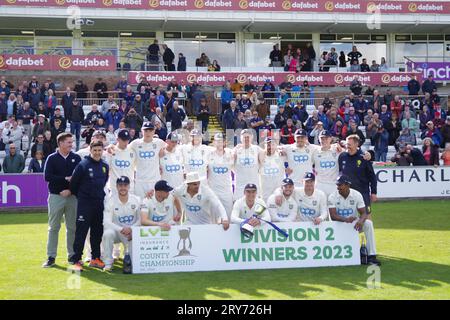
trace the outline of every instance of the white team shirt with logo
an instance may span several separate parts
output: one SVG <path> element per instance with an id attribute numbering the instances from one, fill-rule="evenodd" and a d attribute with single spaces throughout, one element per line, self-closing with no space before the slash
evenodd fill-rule
<path id="1" fill-rule="evenodd" d="M 167 181 L 170 186 L 174 188 L 183 184 L 184 182 L 183 155 L 180 149 L 177 147 L 171 152 L 166 150 L 164 156 L 160 158 L 160 165 L 162 172 L 162 179 Z"/>
<path id="2" fill-rule="evenodd" d="M 198 193 L 192 197 L 187 191 L 187 185 L 184 184 L 175 189 L 174 194 L 181 202 L 185 212 L 186 218 L 186 223 L 191 224 L 211 224 L 216 223 L 219 221 L 214 221 L 215 217 L 219 217 L 223 220 L 228 220 L 225 209 L 213 191 L 203 182 L 201 182 Z"/>
<path id="3" fill-rule="evenodd" d="M 184 145 L 180 146 L 181 150 L 183 154 L 184 163 L 184 167 L 185 173 L 194 172 L 198 172 L 201 178 L 207 178 L 207 167 L 209 154 L 213 148 L 202 144 L 197 146 L 190 144 L 188 145 Z"/>
<path id="4" fill-rule="evenodd" d="M 176 215 L 176 209 L 174 205 L 174 197 L 171 193 L 167 198 L 161 202 L 158 201 L 154 195 L 152 198 L 145 198 L 143 202 L 141 207 L 141 211 L 145 212 L 148 216 L 149 220 L 159 223 L 171 223 L 173 222 L 172 218 Z"/>
<path id="5" fill-rule="evenodd" d="M 281 186 L 282 181 L 285 177 L 285 173 L 284 160 L 276 151 L 273 155 L 269 156 L 265 154 L 263 162 L 260 167 L 259 173 L 260 179 L 260 184 L 262 191 L 261 195 L 263 199 L 267 200 L 272 193 L 273 193 L 275 189 Z"/>
<path id="6" fill-rule="evenodd" d="M 296 199 L 292 195 L 287 199 L 283 194 L 283 201 L 280 207 L 276 205 L 276 200 L 277 194 L 272 194 L 267 201 L 267 205 L 273 222 L 292 222 L 296 221 L 298 212 L 298 207 Z"/>
<path id="7" fill-rule="evenodd" d="M 286 159 L 288 163 L 288 167 L 294 171 L 288 176 L 296 183 L 300 183 L 303 179 L 305 172 L 312 172 L 312 164 L 313 156 L 319 147 L 315 145 L 309 144 L 302 148 L 298 148 L 296 144 L 292 144 L 284 147 L 286 154 Z"/>
<path id="8" fill-rule="evenodd" d="M 127 203 L 122 203 L 118 197 L 116 196 L 109 197 L 106 202 L 104 213 L 104 220 L 103 222 L 105 229 L 109 229 L 114 230 L 119 232 L 125 227 L 139 226 L 140 222 L 141 202 L 139 197 L 129 194 Z"/>
<path id="9" fill-rule="evenodd" d="M 243 147 L 236 147 L 234 151 L 236 155 L 235 166 L 235 194 L 239 199 L 243 194 L 244 188 L 246 184 L 251 183 L 259 187 L 259 155 L 262 150 L 258 145 L 252 145 L 246 149 Z"/>
<path id="10" fill-rule="evenodd" d="M 107 155 L 108 163 L 110 167 L 110 171 L 109 184 L 111 189 L 116 187 L 116 180 L 121 176 L 126 176 L 130 179 L 132 186 L 135 178 L 134 174 L 135 168 L 135 159 L 133 150 L 128 146 L 123 150 L 116 146 L 114 149 L 113 155 L 109 154 Z"/>
<path id="11" fill-rule="evenodd" d="M 157 138 L 153 138 L 152 142 L 145 143 L 143 139 L 138 139 L 131 142 L 129 147 L 133 150 L 135 159 L 136 167 L 136 181 L 153 181 L 155 182 L 161 179 L 159 167 L 159 153 L 161 149 L 165 147 L 165 142 L 162 140 Z"/>
<path id="12" fill-rule="evenodd" d="M 212 190 L 218 195 L 219 192 L 226 192 L 230 193 L 232 190 L 232 180 L 231 171 L 232 173 L 234 159 L 233 158 L 232 150 L 228 148 L 224 148 L 224 155 L 220 155 L 214 150 L 209 154 L 208 163 L 208 183 Z"/>
<path id="13" fill-rule="evenodd" d="M 333 147 L 329 150 L 325 151 L 319 149 L 314 153 L 313 158 L 313 163 L 315 167 L 316 177 L 316 182 L 321 183 L 335 184 L 337 178 L 339 174 L 339 169 L 338 158 L 340 153 Z"/>
<path id="14" fill-rule="evenodd" d="M 231 223 L 240 224 L 245 220 L 250 218 L 254 215 L 256 215 L 263 219 L 267 221 L 271 221 L 271 217 L 268 209 L 266 204 L 262 198 L 256 198 L 253 206 L 250 209 L 247 204 L 244 196 L 239 199 L 234 203 L 233 208 L 231 215 Z"/>
<path id="15" fill-rule="evenodd" d="M 326 220 L 328 219 L 328 215 L 327 198 L 324 192 L 316 188 L 311 196 L 305 194 L 304 188 L 296 188 L 293 195 L 296 200 L 298 205 L 299 219 L 301 221 L 312 221 L 316 218 L 320 217 L 322 221 Z"/>
<path id="16" fill-rule="evenodd" d="M 336 191 L 331 194 L 328 199 L 328 208 L 336 208 L 336 213 L 343 218 L 354 217 L 358 218 L 359 214 L 358 209 L 364 208 L 366 207 L 362 195 L 357 191 L 351 188 L 349 195 L 345 198 Z"/>

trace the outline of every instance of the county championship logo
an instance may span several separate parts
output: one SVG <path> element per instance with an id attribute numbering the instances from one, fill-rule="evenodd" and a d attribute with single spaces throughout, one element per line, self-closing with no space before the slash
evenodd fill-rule
<path id="1" fill-rule="evenodd" d="M 108 7 L 112 5 L 113 1 L 111 0 L 104 0 L 102 1 L 104 5 Z"/>
<path id="2" fill-rule="evenodd" d="M 290 10 L 292 6 L 292 5 L 291 1 L 287 0 L 285 1 L 283 1 L 282 6 L 283 9 L 286 10 Z"/>
<path id="3" fill-rule="evenodd" d="M 188 229 L 181 229 L 179 230 L 179 234 L 180 238 L 177 245 L 177 250 L 179 250 L 179 254 L 173 257 L 186 256 L 191 256 L 190 251 L 191 248 L 192 250 L 192 242 L 190 238 L 191 228 L 186 228 Z M 189 251 L 187 248 L 188 245 Z"/>
<path id="4" fill-rule="evenodd" d="M 199 9 L 202 9 L 204 6 L 204 1 L 202 0 L 196 0 L 194 3 L 195 7 Z"/>
<path id="5" fill-rule="evenodd" d="M 239 6 L 241 9 L 245 9 L 244 10 L 248 8 L 248 1 L 246 0 L 242 0 L 239 2 Z"/>
<path id="6" fill-rule="evenodd" d="M 334 3 L 331 1 L 329 1 L 325 3 L 325 9 L 328 11 L 333 11 L 334 7 Z"/>
<path id="7" fill-rule="evenodd" d="M 417 10 L 417 4 L 415 3 L 410 3 L 408 7 L 409 11 L 412 12 L 416 12 Z"/>
<path id="8" fill-rule="evenodd" d="M 381 78 L 381 81 L 386 84 L 389 84 L 391 81 L 390 76 L 387 74 L 383 74 Z"/>
<path id="9" fill-rule="evenodd" d="M 343 75 L 339 74 L 337 74 L 336 76 L 335 74 L 334 80 L 336 84 L 339 84 L 343 83 L 344 80 Z"/>
<path id="10" fill-rule="evenodd" d="M 186 79 L 188 83 L 193 83 L 198 80 L 197 79 L 197 78 L 195 74 L 190 74 L 186 77 L 188 78 Z"/>
<path id="11" fill-rule="evenodd" d="M 159 1 L 157 0 L 150 0 L 149 2 L 149 6 L 153 8 L 155 8 L 159 6 Z"/>
<path id="12" fill-rule="evenodd" d="M 61 57 L 58 62 L 60 67 L 63 69 L 67 69 L 71 67 L 72 65 L 72 61 L 70 57 Z"/>
<path id="13" fill-rule="evenodd" d="M 240 74 L 237 76 L 237 80 L 239 84 L 240 83 L 242 84 L 246 82 L 247 80 L 247 76 L 244 74 Z"/>

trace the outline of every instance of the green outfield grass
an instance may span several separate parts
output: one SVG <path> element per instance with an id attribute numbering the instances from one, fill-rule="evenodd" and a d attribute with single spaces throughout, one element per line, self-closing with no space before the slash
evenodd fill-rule
<path id="1" fill-rule="evenodd" d="M 45 258 L 47 219 L 46 214 L 0 214 L 0 259 L 1 263 L 0 282 L 0 299 L 450 299 L 450 207 L 448 201 L 404 201 L 388 203 L 378 203 L 373 206 L 375 231 L 381 264 L 381 289 L 368 289 L 366 285 L 368 275 L 366 266 L 323 268 L 263 270 L 142 275 L 122 275 L 119 262 L 111 275 L 87 267 L 81 276 L 80 289 L 71 289 L 66 285 L 71 282 L 67 268 L 64 233 L 61 233 L 57 268 L 42 269 L 41 265 Z"/>

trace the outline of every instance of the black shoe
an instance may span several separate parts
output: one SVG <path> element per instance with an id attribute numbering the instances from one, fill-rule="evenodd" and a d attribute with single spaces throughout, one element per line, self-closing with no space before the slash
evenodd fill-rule
<path id="1" fill-rule="evenodd" d="M 368 264 L 370 265 L 374 265 L 381 266 L 381 262 L 377 259 L 375 255 L 373 255 L 368 257 Z"/>
<path id="2" fill-rule="evenodd" d="M 41 266 L 44 268 L 49 268 L 54 266 L 55 264 L 55 258 L 51 257 L 48 257 L 47 261 Z"/>

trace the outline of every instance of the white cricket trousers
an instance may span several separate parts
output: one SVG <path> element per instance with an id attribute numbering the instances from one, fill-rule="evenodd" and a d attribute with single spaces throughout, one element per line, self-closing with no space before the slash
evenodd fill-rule
<path id="1" fill-rule="evenodd" d="M 113 256 L 113 252 L 114 244 L 119 243 L 123 243 L 125 250 L 125 254 L 131 254 L 131 241 L 128 241 L 128 239 L 118 231 L 110 229 L 105 229 L 103 234 L 103 238 L 102 242 L 104 251 L 103 252 L 103 262 L 107 265 L 112 265 L 114 261 Z"/>
<path id="2" fill-rule="evenodd" d="M 373 223 L 371 220 L 366 219 L 363 225 L 362 232 L 364 232 L 366 240 L 366 244 L 369 256 L 370 255 L 376 255 L 376 248 Z"/>

